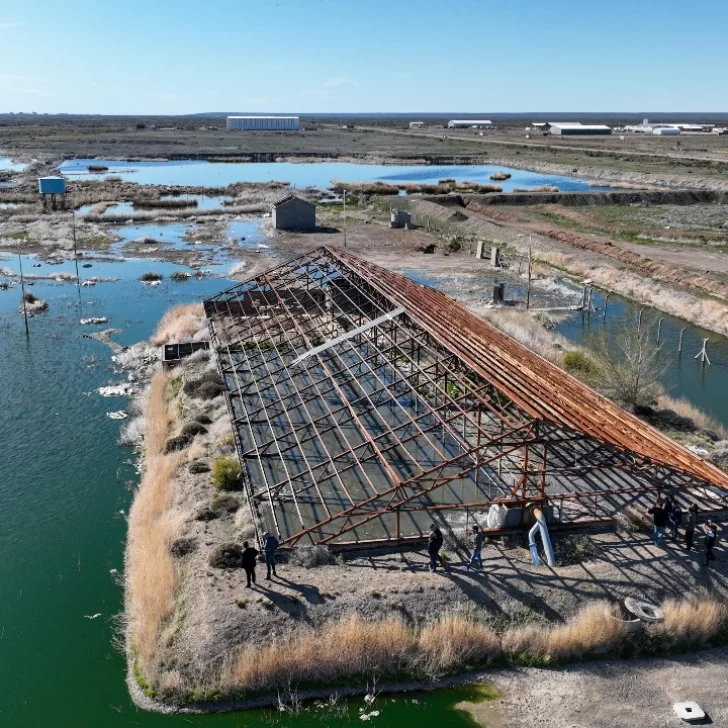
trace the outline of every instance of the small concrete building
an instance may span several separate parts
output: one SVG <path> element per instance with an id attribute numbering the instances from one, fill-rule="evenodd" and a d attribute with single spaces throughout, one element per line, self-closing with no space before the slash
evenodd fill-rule
<path id="1" fill-rule="evenodd" d="M 314 230 L 316 226 L 315 205 L 307 201 L 293 195 L 288 195 L 272 203 L 271 209 L 274 229 L 287 230 Z"/>
<path id="2" fill-rule="evenodd" d="M 612 133 L 612 129 L 608 126 L 604 125 L 585 125 L 578 122 L 552 122 L 548 124 L 551 135 L 608 135 Z"/>
<path id="3" fill-rule="evenodd" d="M 390 228 L 401 228 L 409 226 L 411 223 L 411 214 L 407 211 L 396 209 L 392 209 L 390 212 Z"/>
<path id="4" fill-rule="evenodd" d="M 422 121 L 413 121 L 409 122 L 409 128 L 412 129 L 417 129 L 424 128 L 424 122 Z"/>

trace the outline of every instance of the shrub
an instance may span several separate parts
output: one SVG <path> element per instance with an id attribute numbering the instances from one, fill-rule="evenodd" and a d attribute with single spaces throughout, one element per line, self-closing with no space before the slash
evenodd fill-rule
<path id="1" fill-rule="evenodd" d="M 154 272 L 148 272 L 143 274 L 140 278 L 141 281 L 148 282 L 159 281 L 163 279 L 163 277 L 161 274 Z"/>
<path id="2" fill-rule="evenodd" d="M 209 561 L 210 565 L 214 568 L 223 569 L 242 568 L 242 548 L 236 544 L 223 544 L 215 549 L 211 555 Z"/>
<path id="3" fill-rule="evenodd" d="M 192 439 L 192 436 L 180 434 L 180 435 L 168 438 L 164 446 L 163 453 L 168 454 L 174 452 L 181 451 L 189 445 Z"/>
<path id="4" fill-rule="evenodd" d="M 218 515 L 234 513 L 237 511 L 240 506 L 239 502 L 234 496 L 227 494 L 218 494 L 213 499 L 211 505 L 212 510 Z"/>
<path id="5" fill-rule="evenodd" d="M 313 546 L 305 546 L 297 548 L 294 553 L 292 561 L 295 565 L 307 568 L 312 568 L 324 565 L 329 565 L 335 563 L 334 557 L 328 548 L 322 545 L 317 545 Z"/>
<path id="6" fill-rule="evenodd" d="M 568 372 L 578 376 L 589 376 L 595 374 L 597 369 L 596 364 L 583 350 L 576 350 L 568 351 L 563 354 L 562 361 L 564 369 Z"/>
<path id="7" fill-rule="evenodd" d="M 202 460 L 195 460 L 189 463 L 188 470 L 192 474 L 200 474 L 210 472 L 211 468 L 209 464 Z"/>
<path id="8" fill-rule="evenodd" d="M 212 471 L 212 481 L 216 488 L 227 491 L 238 490 L 241 485 L 241 468 L 239 463 L 235 459 L 228 457 L 216 458 Z"/>
<path id="9" fill-rule="evenodd" d="M 27 303 L 34 303 L 39 299 L 31 292 L 26 292 L 23 296 L 23 300 Z"/>
<path id="10" fill-rule="evenodd" d="M 183 435 L 193 437 L 199 434 L 204 434 L 208 431 L 206 427 L 197 421 L 193 421 L 185 424 L 182 428 L 181 433 Z"/>

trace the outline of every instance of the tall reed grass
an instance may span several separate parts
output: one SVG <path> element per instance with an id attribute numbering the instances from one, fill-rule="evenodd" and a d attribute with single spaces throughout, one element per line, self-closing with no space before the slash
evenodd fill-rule
<path id="1" fill-rule="evenodd" d="M 166 311 L 149 341 L 155 345 L 161 345 L 167 343 L 178 343 L 192 340 L 199 331 L 204 331 L 204 311 L 201 303 L 181 304 Z"/>
<path id="2" fill-rule="evenodd" d="M 728 439 L 728 429 L 713 417 L 686 399 L 684 398 L 673 398 L 666 394 L 662 394 L 657 399 L 658 408 L 671 410 L 680 416 L 688 418 L 693 421 L 696 426 L 702 429 L 712 430 L 722 439 Z"/>
<path id="3" fill-rule="evenodd" d="M 179 464 L 179 455 L 163 455 L 164 446 L 174 421 L 174 413 L 168 405 L 167 394 L 169 376 L 160 369 L 152 378 L 145 409 L 146 431 L 145 435 L 146 455 L 142 479 L 130 510 L 126 558 L 126 603 L 130 645 L 137 655 L 139 669 L 144 673 L 153 670 L 152 665 L 158 657 L 158 646 L 160 633 L 164 619 L 173 611 L 176 574 L 170 548 L 171 543 L 179 534 L 185 516 L 173 506 L 173 479 Z"/>

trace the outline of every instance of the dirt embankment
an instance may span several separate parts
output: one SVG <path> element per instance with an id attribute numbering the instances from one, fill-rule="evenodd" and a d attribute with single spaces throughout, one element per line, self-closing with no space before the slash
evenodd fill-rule
<path id="1" fill-rule="evenodd" d="M 507 205 L 514 206 L 528 206 L 548 204 L 558 204 L 566 206 L 596 206 L 641 204 L 660 205 L 726 204 L 728 200 L 728 191 L 708 190 L 638 190 L 603 192 L 579 191 L 575 192 L 541 193 L 523 193 L 452 196 L 454 199 L 446 204 L 461 204 L 466 207 Z M 427 197 L 430 201 L 439 202 L 436 197 Z"/>

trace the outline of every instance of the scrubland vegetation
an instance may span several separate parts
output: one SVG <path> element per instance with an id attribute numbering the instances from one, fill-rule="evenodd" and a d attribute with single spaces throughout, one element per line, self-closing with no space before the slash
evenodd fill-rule
<path id="1" fill-rule="evenodd" d="M 704 596 L 700 598 L 664 602 L 664 621 L 648 625 L 640 634 L 628 634 L 618 606 L 602 601 L 588 602 L 566 622 L 547 624 L 495 624 L 487 621 L 488 617 L 465 608 L 450 610 L 415 629 L 398 616 L 375 620 L 354 613 L 319 627 L 307 627 L 288 638 L 261 645 L 245 647 L 226 657 L 224 665 L 217 676 L 205 676 L 200 684 L 177 680 L 162 688 L 157 697 L 175 700 L 201 698 L 244 699 L 282 690 L 347 686 L 372 680 L 436 680 L 458 672 L 496 666 L 517 665 L 542 667 L 595 658 L 626 655 L 660 655 L 724 642 L 728 637 L 728 613 L 723 603 Z"/>

